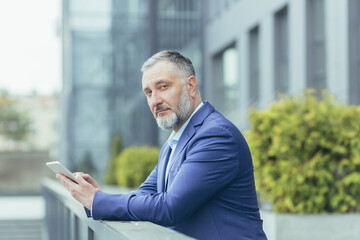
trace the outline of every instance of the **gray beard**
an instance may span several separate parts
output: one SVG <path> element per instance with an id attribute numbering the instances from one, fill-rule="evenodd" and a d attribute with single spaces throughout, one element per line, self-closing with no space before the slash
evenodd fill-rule
<path id="1" fill-rule="evenodd" d="M 177 105 L 177 111 L 173 112 L 168 116 L 160 117 L 156 118 L 157 123 L 159 127 L 165 130 L 170 130 L 175 128 L 181 124 L 184 121 L 190 110 L 190 98 L 186 88 L 186 86 L 184 86 L 179 101 Z"/>

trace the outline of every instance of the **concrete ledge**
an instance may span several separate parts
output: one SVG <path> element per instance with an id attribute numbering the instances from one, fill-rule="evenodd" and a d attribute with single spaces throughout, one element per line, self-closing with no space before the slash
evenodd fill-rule
<path id="1" fill-rule="evenodd" d="M 360 239 L 360 214 L 281 214 L 265 211 L 261 211 L 261 216 L 264 221 L 264 230 L 267 235 L 268 239 L 275 240 L 313 240 L 325 239 L 328 240 L 349 240 Z"/>

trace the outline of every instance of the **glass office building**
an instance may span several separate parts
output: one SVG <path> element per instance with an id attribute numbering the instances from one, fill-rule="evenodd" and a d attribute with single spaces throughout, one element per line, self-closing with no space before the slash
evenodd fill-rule
<path id="1" fill-rule="evenodd" d="M 61 159 L 72 170 L 82 169 L 86 166 L 88 171 L 94 170 L 101 176 L 107 168 L 111 140 L 114 135 L 120 135 L 125 146 L 136 145 L 161 145 L 168 133 L 158 129 L 151 113 L 147 105 L 146 100 L 141 88 L 141 80 L 142 74 L 140 69 L 144 61 L 153 54 L 161 50 L 168 49 L 180 50 L 193 59 L 196 70 L 200 77 L 202 71 L 201 62 L 201 36 L 202 12 L 201 1 L 139 0 L 124 0 L 100 1 L 63 0 L 63 22 L 62 26 L 63 52 L 62 136 Z"/>

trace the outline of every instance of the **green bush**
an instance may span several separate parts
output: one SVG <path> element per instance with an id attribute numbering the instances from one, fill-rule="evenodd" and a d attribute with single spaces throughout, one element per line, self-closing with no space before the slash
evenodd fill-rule
<path id="1" fill-rule="evenodd" d="M 317 100 L 314 91 L 308 90 L 305 94 L 291 98 L 282 96 L 278 102 L 274 102 L 267 110 L 250 110 L 249 117 L 251 127 L 247 134 L 248 140 L 254 161 L 256 184 L 261 196 L 273 203 L 273 211 L 284 213 L 331 213 L 360 212 L 360 106 L 347 106 L 335 103 L 334 98 L 323 92 L 322 102 Z"/>
<path id="2" fill-rule="evenodd" d="M 118 135 L 114 135 L 111 142 L 111 152 L 110 161 L 107 173 L 104 180 L 104 183 L 108 185 L 115 185 L 117 184 L 116 173 L 116 159 L 123 149 L 123 144 L 120 136 Z"/>
<path id="3" fill-rule="evenodd" d="M 122 152 L 118 157 L 116 161 L 116 175 L 117 183 L 122 186 L 130 188 L 137 188 L 144 181 L 154 168 L 157 163 L 159 154 L 159 149 L 155 147 L 148 147 L 145 146 L 141 147 L 131 147 L 124 150 Z"/>

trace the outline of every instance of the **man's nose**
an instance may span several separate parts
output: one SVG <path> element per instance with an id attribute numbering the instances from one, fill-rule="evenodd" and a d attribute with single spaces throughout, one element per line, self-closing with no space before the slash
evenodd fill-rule
<path id="1" fill-rule="evenodd" d="M 157 93 L 153 92 L 153 93 L 150 100 L 150 105 L 151 109 L 153 109 L 157 106 L 163 102 L 163 100 L 161 96 Z"/>

